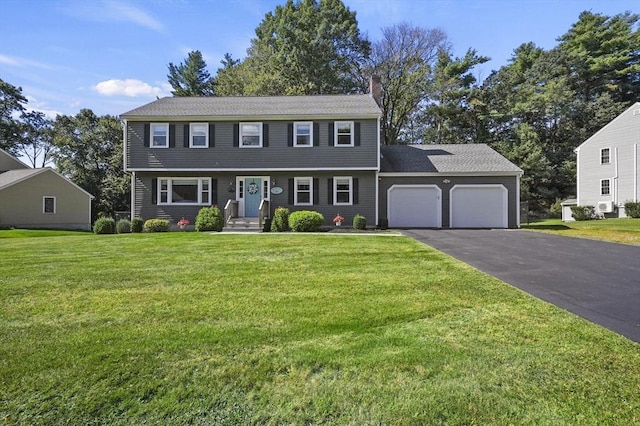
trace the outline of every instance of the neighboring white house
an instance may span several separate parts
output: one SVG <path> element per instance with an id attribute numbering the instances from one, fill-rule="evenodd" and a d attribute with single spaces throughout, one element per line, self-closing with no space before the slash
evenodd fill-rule
<path id="1" fill-rule="evenodd" d="M 624 203 L 630 201 L 637 202 L 640 198 L 640 175 L 639 171 L 640 163 L 640 101 L 630 107 L 575 149 L 577 156 L 577 196 L 576 203 L 580 206 L 594 206 L 597 213 L 609 217 L 626 217 L 624 210 Z M 570 218 L 566 218 L 563 213 L 563 221 Z"/>

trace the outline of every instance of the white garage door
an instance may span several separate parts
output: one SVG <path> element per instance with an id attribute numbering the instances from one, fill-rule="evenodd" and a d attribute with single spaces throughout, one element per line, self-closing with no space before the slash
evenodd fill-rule
<path id="1" fill-rule="evenodd" d="M 453 228 L 508 228 L 508 190 L 502 185 L 497 184 L 495 185 L 456 185 L 451 189 L 450 196 L 450 226 Z"/>
<path id="2" fill-rule="evenodd" d="M 390 227 L 423 227 L 438 228 L 442 226 L 441 213 L 441 191 L 436 185 L 392 185 L 388 191 L 388 218 Z"/>

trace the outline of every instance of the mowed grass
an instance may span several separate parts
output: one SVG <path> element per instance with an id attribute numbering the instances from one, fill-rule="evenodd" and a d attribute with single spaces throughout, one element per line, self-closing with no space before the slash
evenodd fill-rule
<path id="1" fill-rule="evenodd" d="M 564 222 L 560 219 L 551 219 L 537 222 L 533 222 L 527 225 L 522 225 L 523 229 L 566 236 L 595 239 L 612 242 L 636 245 L 640 245 L 640 219 L 636 218 L 613 218 L 615 219 L 594 220 L 586 221 Z"/>
<path id="2" fill-rule="evenodd" d="M 0 245 L 0 424 L 358 424 L 423 425 L 524 424 L 539 425 L 640 424 L 640 345 L 536 299 L 408 238 L 391 236 L 301 235 L 216 235 L 188 233 L 105 236 L 65 236 L 45 238 L 6 238 Z"/>

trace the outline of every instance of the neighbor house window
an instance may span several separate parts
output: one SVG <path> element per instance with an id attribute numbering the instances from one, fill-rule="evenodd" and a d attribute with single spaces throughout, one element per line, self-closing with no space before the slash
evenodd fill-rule
<path id="1" fill-rule="evenodd" d="M 601 158 L 601 164 L 609 164 L 610 162 L 610 148 L 604 148 L 600 150 Z"/>
<path id="2" fill-rule="evenodd" d="M 263 140 L 262 129 L 262 123 L 240 123 L 240 140 L 239 147 L 248 147 L 257 148 L 262 147 Z"/>
<path id="3" fill-rule="evenodd" d="M 334 205 L 349 205 L 353 204 L 353 179 L 350 177 L 334 177 Z"/>
<path id="4" fill-rule="evenodd" d="M 312 205 L 313 195 L 313 179 L 309 177 L 301 177 L 299 178 L 294 178 L 295 189 L 294 198 L 295 196 L 294 203 L 296 205 Z"/>
<path id="5" fill-rule="evenodd" d="M 335 123 L 334 129 L 335 133 L 335 146 L 354 146 L 354 123 L 350 121 L 339 121 Z"/>
<path id="6" fill-rule="evenodd" d="M 189 204 L 206 205 L 210 204 L 211 196 L 211 178 L 160 178 L 158 188 L 158 196 L 159 204 Z"/>
<path id="7" fill-rule="evenodd" d="M 56 198 L 52 196 L 47 196 L 43 197 L 43 213 L 48 214 L 55 214 L 56 212 Z"/>
<path id="8" fill-rule="evenodd" d="M 150 146 L 154 148 L 167 148 L 169 145 L 169 123 L 151 123 L 151 141 Z"/>
<path id="9" fill-rule="evenodd" d="M 312 146 L 313 136 L 313 122 L 298 122 L 294 124 L 294 146 L 307 147 Z"/>
<path id="10" fill-rule="evenodd" d="M 611 194 L 610 179 L 605 179 L 601 180 L 601 195 L 609 195 Z"/>
<path id="11" fill-rule="evenodd" d="M 208 135 L 208 123 L 190 123 L 190 148 L 206 148 L 209 146 Z"/>

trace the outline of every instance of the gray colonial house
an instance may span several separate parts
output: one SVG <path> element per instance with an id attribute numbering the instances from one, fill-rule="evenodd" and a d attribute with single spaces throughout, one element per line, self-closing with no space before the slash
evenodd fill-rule
<path id="1" fill-rule="evenodd" d="M 176 97 L 160 99 L 121 115 L 125 123 L 125 170 L 132 175 L 132 216 L 169 219 L 174 224 L 183 217 L 193 221 L 202 206 L 218 205 L 224 211 L 227 227 L 261 227 L 264 219 L 272 216 L 274 209 L 280 206 L 295 210 L 314 210 L 323 214 L 326 225 L 332 225 L 332 220 L 338 213 L 350 224 L 355 214 L 365 215 L 368 224 L 397 227 L 486 227 L 513 228 L 519 226 L 519 182 L 522 171 L 486 145 L 380 146 L 380 109 L 371 95 L 319 95 L 314 96 L 251 97 Z"/>
<path id="2" fill-rule="evenodd" d="M 45 228 L 91 230 L 91 202 L 93 196 L 51 168 L 31 168 L 0 148 L 0 227 L 31 228 Z"/>
<path id="3" fill-rule="evenodd" d="M 640 154 L 639 150 L 640 138 L 640 102 L 636 102 L 575 149 L 577 156 L 577 199 L 563 202 L 563 220 L 572 220 L 569 207 L 573 205 L 588 206 L 594 206 L 597 213 L 605 217 L 625 217 L 624 204 L 629 201 L 636 202 L 640 200 Z"/>

